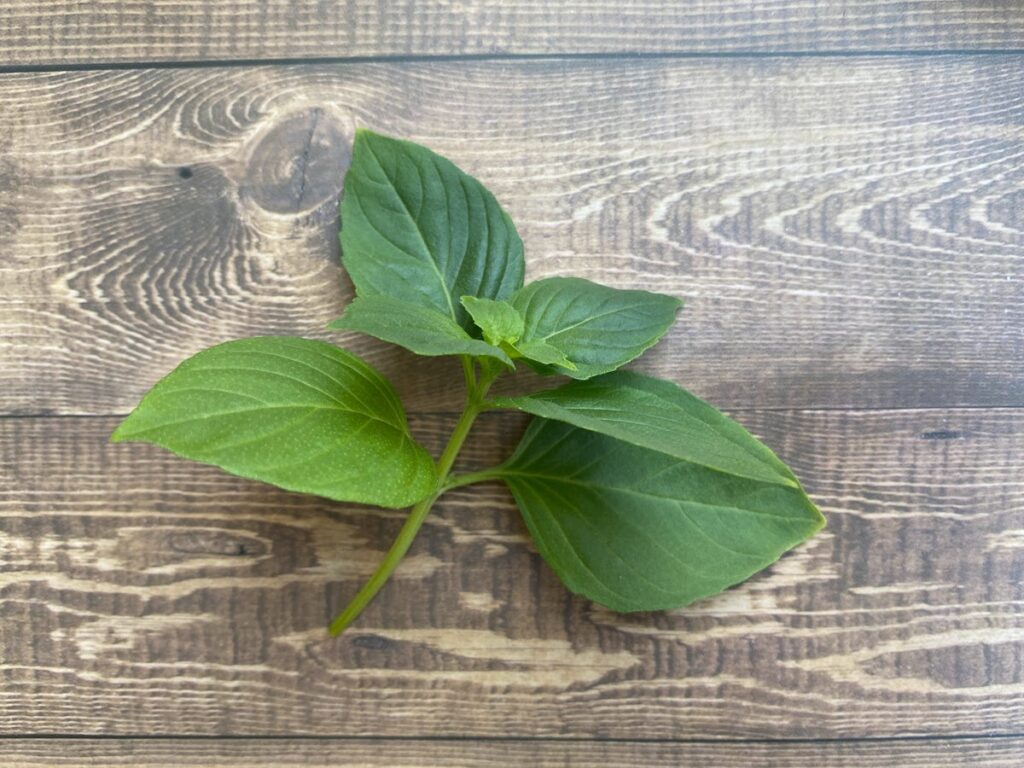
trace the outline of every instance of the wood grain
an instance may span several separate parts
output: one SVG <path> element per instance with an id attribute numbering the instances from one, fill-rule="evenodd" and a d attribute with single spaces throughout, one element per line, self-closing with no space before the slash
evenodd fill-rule
<path id="1" fill-rule="evenodd" d="M 798 765 L 819 768 L 981 768 L 1019 768 L 1024 748 L 1023 738 L 910 741 L 798 743 L 652 743 L 536 741 L 446 741 L 385 740 L 351 741 L 328 739 L 296 740 L 233 739 L 229 741 L 42 739 L 0 741 L 7 768 L 125 766 L 144 768 L 198 766 L 205 768 L 232 768 L 273 765 L 277 768 L 356 766 L 364 768 L 506 768 L 510 765 L 524 765 L 533 768 L 603 768 L 632 765 L 648 768 L 676 768 L 680 766 L 719 766 L 723 768 L 793 768 Z"/>
<path id="2" fill-rule="evenodd" d="M 609 0 L 507 0 L 499 4 L 482 0 L 405 0 L 383 4 L 369 0 L 344 0 L 299 4 L 283 0 L 188 0 L 117 2 L 106 0 L 7 0 L 0 21 L 0 62 L 11 65 L 321 57 L 659 52 L 925 50 L 1016 48 L 1024 47 L 1024 4 L 1019 0 L 916 0 L 894 3 L 883 0 L 781 0 L 767 4 L 740 0 L 648 0 L 623 4 Z"/>
<path id="3" fill-rule="evenodd" d="M 765 9 L 731 0 L 615 5 L 605 0 L 405 3 L 170 0 L 143 3 L 8 0 L 0 23 L 0 255 L 0 539 L 0 763 L 7 765 L 425 765 L 1019 766 L 1024 741 L 1024 408 L 1024 381 L 1024 55 L 687 58 L 686 54 L 1014 49 L 1024 46 L 1024 1 L 783 0 Z M 260 333 L 293 333 L 335 340 L 366 356 L 400 386 L 419 436 L 436 451 L 452 422 L 454 366 L 421 362 L 382 343 L 323 331 L 351 294 L 336 251 L 336 201 L 356 124 L 410 137 L 449 155 L 492 187 L 521 226 L 532 277 L 564 273 L 674 293 L 688 301 L 678 327 L 640 366 L 729 407 L 792 464 L 830 519 L 826 532 L 747 584 L 680 612 L 620 616 L 568 594 L 531 547 L 508 495 L 496 484 L 457 491 L 440 505 L 396 577 L 349 635 L 331 640 L 322 627 L 378 563 L 404 515 L 287 494 L 146 448 L 105 444 L 116 418 L 181 357 L 220 340 Z M 21 66 L 397 56 L 379 63 L 10 74 Z M 475 434 L 468 461 L 493 463 L 511 450 L 524 420 L 489 416 Z M 518 57 L 591 53 L 591 58 L 521 61 Z M 95 735 L 103 739 L 10 738 L 44 734 Z"/>
<path id="4" fill-rule="evenodd" d="M 396 382 L 411 410 L 456 408 L 450 362 L 424 363 L 374 340 L 322 331 L 352 292 L 338 262 L 336 203 L 354 126 L 359 124 L 418 140 L 450 156 L 491 185 L 516 220 L 527 244 L 529 276 L 568 274 L 677 294 L 687 302 L 674 330 L 640 367 L 680 382 L 714 402 L 731 407 L 939 407 L 1024 404 L 1024 56 L 987 57 L 405 64 L 8 75 L 0 81 L 0 190 L 0 409 L 7 414 L 106 414 L 127 412 L 147 388 L 188 354 L 226 338 L 282 332 L 333 339 L 364 355 Z"/>
<path id="5" fill-rule="evenodd" d="M 116 418 L 10 418 L 0 420 L 0 725 L 3 734 L 436 736 L 774 739 L 1020 733 L 1024 724 L 1024 408 L 898 411 L 745 411 L 737 415 L 790 462 L 830 520 L 823 533 L 750 582 L 690 608 L 670 613 L 617 615 L 569 594 L 533 552 L 509 497 L 498 484 L 455 491 L 428 520 L 407 561 L 349 634 L 333 640 L 323 631 L 327 620 L 373 568 L 400 525 L 403 513 L 348 506 L 286 493 L 177 459 L 158 449 L 105 443 Z M 471 438 L 467 460 L 472 467 L 501 458 L 516 440 L 524 422 L 517 415 L 488 416 Z M 436 450 L 453 418 L 420 415 L 414 431 Z"/>

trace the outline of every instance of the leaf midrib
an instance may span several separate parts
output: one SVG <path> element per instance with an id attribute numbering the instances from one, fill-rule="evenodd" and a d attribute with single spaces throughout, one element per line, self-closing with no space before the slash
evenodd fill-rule
<path id="1" fill-rule="evenodd" d="M 780 473 L 777 469 L 732 436 L 721 432 L 712 424 L 688 412 L 683 408 L 669 400 L 658 395 L 638 388 L 622 387 L 622 389 L 631 389 L 635 392 L 640 392 L 657 400 L 661 407 L 671 412 L 672 415 L 707 431 L 716 438 L 737 449 L 757 466 L 768 470 L 779 480 L 773 484 L 793 488 L 798 487 L 793 480 Z M 611 423 L 646 428 L 651 426 L 642 422 L 630 420 L 627 413 L 621 409 L 616 410 L 597 404 L 592 406 L 581 400 L 571 406 L 540 394 L 540 396 L 528 395 L 522 398 L 512 398 L 513 401 L 523 399 L 547 404 L 583 418 L 589 418 Z M 773 482 L 763 477 L 752 477 L 746 474 L 740 475 L 736 472 L 685 458 L 637 443 L 615 434 L 615 438 L 634 445 L 668 455 L 678 459 L 726 473 L 768 483 Z M 600 416 L 593 415 L 596 411 L 607 415 Z M 664 428 L 656 427 L 660 433 L 664 433 Z M 618 414 L 622 414 L 621 418 L 613 418 Z"/>
<path id="2" fill-rule="evenodd" d="M 186 418 L 163 422 L 159 424 L 131 432 L 128 436 L 135 436 L 162 429 L 205 419 L 218 418 L 269 410 L 278 410 L 301 409 L 306 411 L 327 410 L 355 416 L 363 418 L 369 423 L 376 421 L 391 431 L 396 432 L 407 438 L 409 434 L 404 430 L 371 414 L 356 410 L 343 408 L 333 405 L 311 404 L 303 404 L 275 405 L 262 403 L 258 406 L 203 414 Z M 202 388 L 188 388 L 175 391 L 202 391 Z"/>
<path id="3" fill-rule="evenodd" d="M 528 472 L 500 468 L 494 472 L 495 477 L 503 478 L 510 476 L 532 477 L 551 482 L 564 483 L 586 488 L 637 496 L 641 498 L 667 501 L 679 505 L 687 503 L 716 508 L 737 511 L 742 513 L 767 517 L 775 520 L 806 521 L 806 517 L 800 517 L 769 515 L 753 510 L 722 504 L 712 504 L 701 502 L 685 500 L 634 489 L 609 486 L 594 482 L 585 482 L 560 475 L 549 475 L 536 472 Z"/>
<path id="4" fill-rule="evenodd" d="M 365 146 L 385 178 L 413 225 L 418 238 L 427 256 L 427 261 L 437 277 L 447 304 L 450 318 L 457 323 L 457 316 L 455 312 L 450 291 L 438 266 L 433 252 L 427 244 L 417 219 L 413 215 L 397 187 L 388 175 L 371 144 L 366 141 Z M 417 165 L 417 174 L 422 187 L 422 178 L 419 167 Z"/>
<path id="5" fill-rule="evenodd" d="M 630 307 L 612 309 L 598 314 L 587 316 L 579 321 L 567 326 L 559 328 L 546 335 L 538 338 L 544 341 L 548 341 L 552 338 L 569 332 L 581 326 L 621 312 L 642 307 L 642 305 L 635 305 Z"/>

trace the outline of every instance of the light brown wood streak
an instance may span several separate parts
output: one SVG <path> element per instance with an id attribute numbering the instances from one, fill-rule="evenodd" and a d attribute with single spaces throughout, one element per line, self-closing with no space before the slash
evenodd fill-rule
<path id="1" fill-rule="evenodd" d="M 4 733 L 618 737 L 631 739 L 847 737 L 1020 732 L 1024 726 L 1024 548 L 1011 533 L 1024 528 L 1024 409 L 945 409 L 898 411 L 745 411 L 738 416 L 792 464 L 830 520 L 824 533 L 748 583 L 688 609 L 662 614 L 617 615 L 569 594 L 531 548 L 512 503 L 500 485 L 455 491 L 432 515 L 397 576 L 348 635 L 331 640 L 323 629 L 329 616 L 371 571 L 405 514 L 349 506 L 274 490 L 143 446 L 105 444 L 116 418 L 12 418 L 0 420 L 0 719 Z M 524 423 L 516 414 L 485 416 L 469 443 L 467 465 L 497 461 L 512 447 Z M 421 415 L 413 418 L 415 432 L 436 452 L 453 418 Z M 842 766 L 859 746 L 807 746 Z M 410 759 L 437 753 L 409 746 Z"/>
<path id="2" fill-rule="evenodd" d="M 895 3 L 884 0 L 783 0 L 753 3 L 728 0 L 614 2 L 610 0 L 504 0 L 501 4 L 484 0 L 402 0 L 383 4 L 369 0 L 343 0 L 298 4 L 284 0 L 150 0 L 146 2 L 108 2 L 104 0 L 7 0 L 0 21 L 0 62 L 5 64 L 88 63 L 322 57 L 519 53 L 540 54 L 605 52 L 919 50 L 1017 48 L 1024 46 L 1024 7 L 1019 0 L 917 0 Z"/>
<path id="3" fill-rule="evenodd" d="M 537 768 L 604 768 L 633 765 L 649 768 L 677 768 L 681 766 L 719 766 L 723 768 L 789 768 L 800 765 L 831 768 L 947 768 L 984 765 L 988 768 L 1019 768 L 1024 739 L 984 739 L 785 744 L 641 743 L 540 741 L 521 743 L 503 741 L 441 742 L 401 741 L 286 740 L 174 741 L 42 739 L 0 743 L 10 768 L 120 766 L 146 767 L 199 766 L 206 768 L 236 768 L 240 766 L 271 765 L 277 768 L 359 766 L 363 768 L 506 768 L 514 764 Z"/>
<path id="4" fill-rule="evenodd" d="M 530 277 L 573 273 L 619 285 L 669 291 L 687 300 L 678 325 L 639 365 L 729 407 L 873 407 L 1011 405 L 1024 403 L 1024 56 L 928 58 L 408 64 L 11 75 L 0 80 L 2 160 L 0 171 L 0 387 L 3 413 L 103 414 L 127 412 L 152 383 L 191 352 L 223 339 L 262 333 L 290 333 L 331 338 L 364 355 L 396 382 L 411 411 L 457 407 L 451 362 L 422 362 L 377 341 L 321 330 L 341 310 L 351 290 L 338 264 L 336 202 L 355 124 L 426 142 L 483 178 L 516 219 L 526 242 Z"/>

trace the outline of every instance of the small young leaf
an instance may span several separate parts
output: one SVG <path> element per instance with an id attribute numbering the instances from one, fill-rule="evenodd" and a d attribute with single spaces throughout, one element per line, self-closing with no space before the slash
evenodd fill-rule
<path id="1" fill-rule="evenodd" d="M 518 353 L 528 360 L 541 365 L 533 366 L 545 374 L 549 371 L 539 366 L 557 366 L 565 369 L 569 372 L 577 371 L 577 365 L 571 360 L 558 348 L 540 339 L 528 341 L 521 341 L 515 345 Z"/>
<path id="2" fill-rule="evenodd" d="M 554 277 L 531 283 L 516 293 L 511 302 L 524 318 L 525 328 L 519 344 L 520 351 L 527 343 L 540 341 L 561 351 L 577 368 L 571 369 L 564 366 L 556 371 L 578 379 L 587 379 L 616 369 L 638 356 L 658 341 L 672 323 L 681 302 L 674 297 L 638 290 L 619 290 L 579 278 Z"/>
<path id="3" fill-rule="evenodd" d="M 384 296 L 368 296 L 355 298 L 347 307 L 343 316 L 330 323 L 328 327 L 335 330 L 355 330 L 403 347 L 417 354 L 426 356 L 467 355 L 479 357 L 494 357 L 510 367 L 514 364 L 504 351 L 484 341 L 473 338 L 450 317 L 434 309 Z"/>
<path id="4" fill-rule="evenodd" d="M 522 335 L 524 328 L 523 318 L 509 302 L 463 295 L 460 301 L 468 312 L 488 343 L 498 346 L 503 343 L 514 344 Z"/>
<path id="5" fill-rule="evenodd" d="M 462 297 L 462 302 L 487 340 L 492 344 L 501 346 L 509 351 L 512 357 L 522 357 L 533 363 L 545 365 L 557 365 L 575 372 L 576 366 L 561 350 L 542 340 L 520 341 L 525 325 L 523 317 L 509 302 L 468 297 Z"/>
<path id="6" fill-rule="evenodd" d="M 568 423 L 707 467 L 750 479 L 796 487 L 798 482 L 783 462 L 766 446 L 751 435 L 740 425 L 706 403 L 674 384 L 629 371 L 618 371 L 586 381 L 576 381 L 559 388 L 529 395 L 496 399 L 498 406 L 517 408 L 535 415 Z"/>
<path id="7" fill-rule="evenodd" d="M 404 412 L 392 385 L 357 357 L 324 342 L 285 337 L 259 337 L 223 343 L 194 355 L 157 383 L 111 436 L 114 442 L 133 441 L 157 444 L 183 457 L 216 465 L 233 474 L 274 484 L 285 489 L 341 500 L 398 508 L 410 505 L 431 494 L 436 484 L 436 468 L 429 454 L 410 435 Z"/>
<path id="8" fill-rule="evenodd" d="M 341 241 L 343 262 L 360 296 L 383 295 L 436 310 L 448 316 L 467 331 L 472 331 L 472 322 L 458 298 L 465 295 L 497 299 L 509 298 L 523 283 L 524 265 L 522 243 L 510 218 L 484 186 L 443 157 L 422 146 L 359 129 L 356 135 L 351 166 L 345 178 L 341 214 L 342 222 Z"/>
<path id="9" fill-rule="evenodd" d="M 513 456 L 498 472 L 511 489 L 540 553 L 570 589 L 619 612 L 676 608 L 740 582 L 775 561 L 784 552 L 820 530 L 825 520 L 800 488 L 756 481 L 722 472 L 566 424 L 536 418 Z"/>

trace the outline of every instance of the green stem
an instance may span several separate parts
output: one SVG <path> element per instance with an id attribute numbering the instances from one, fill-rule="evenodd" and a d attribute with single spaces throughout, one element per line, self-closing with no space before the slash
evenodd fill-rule
<path id="1" fill-rule="evenodd" d="M 503 475 L 499 467 L 492 467 L 492 468 L 451 476 L 445 485 L 443 490 L 447 491 L 452 489 L 477 483 L 500 479 Z"/>
<path id="2" fill-rule="evenodd" d="M 396 539 L 379 567 L 351 601 L 329 626 L 330 633 L 336 636 L 345 630 L 360 614 L 386 582 L 405 555 L 436 500 L 446 490 L 451 487 L 449 475 L 460 450 L 477 416 L 486 408 L 482 402 L 494 377 L 482 376 L 480 383 L 470 380 L 472 369 L 471 362 L 466 369 L 469 388 L 466 406 L 438 462 L 438 479 L 434 491 L 412 508 Z"/>
<path id="3" fill-rule="evenodd" d="M 476 387 L 476 377 L 473 360 L 469 355 L 460 355 L 467 390 L 467 394 L 475 391 Z"/>
<path id="4" fill-rule="evenodd" d="M 433 494 L 414 506 L 383 562 L 355 596 L 329 626 L 329 632 L 336 636 L 345 630 L 361 613 L 388 579 L 409 548 L 423 522 L 431 509 L 437 495 Z"/>

